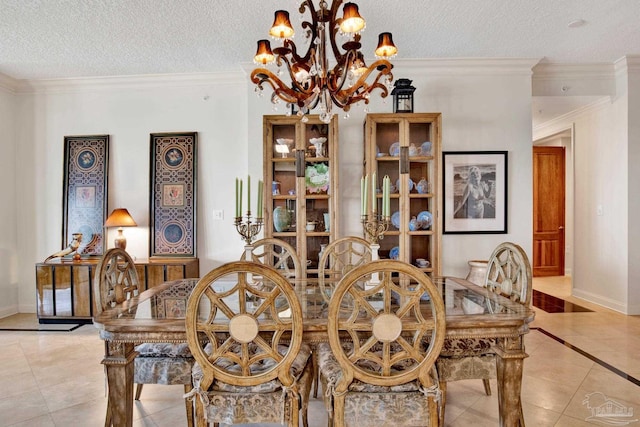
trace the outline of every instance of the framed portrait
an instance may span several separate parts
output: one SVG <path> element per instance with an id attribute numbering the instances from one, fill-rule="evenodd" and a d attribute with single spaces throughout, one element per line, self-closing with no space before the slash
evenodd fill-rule
<path id="1" fill-rule="evenodd" d="M 196 152 L 197 132 L 184 132 L 182 133 L 157 133 L 151 134 L 151 160 L 150 169 L 151 173 L 150 208 L 150 224 L 151 228 L 150 237 L 151 257 L 196 257 L 196 197 L 197 193 L 196 184 Z"/>
<path id="2" fill-rule="evenodd" d="M 62 249 L 66 248 L 71 241 L 74 233 L 82 233 L 78 254 L 85 256 L 102 256 L 105 248 L 104 241 L 103 229 L 107 214 L 107 192 L 109 135 L 93 135 L 89 136 L 64 136 L 63 216 Z"/>
<path id="3" fill-rule="evenodd" d="M 468 151 L 466 152 L 443 152 L 443 166 L 444 234 L 471 234 L 475 233 L 492 234 L 502 234 L 507 233 L 507 181 L 508 151 Z"/>

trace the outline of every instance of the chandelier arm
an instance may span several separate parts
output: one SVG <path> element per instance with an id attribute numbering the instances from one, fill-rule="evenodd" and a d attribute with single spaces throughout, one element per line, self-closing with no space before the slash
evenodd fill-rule
<path id="1" fill-rule="evenodd" d="M 316 11 L 314 4 L 312 0 L 304 0 L 299 7 L 299 13 L 303 15 L 308 8 L 312 21 L 313 22 L 305 21 L 301 21 L 301 27 L 305 30 L 310 31 L 310 40 L 309 47 L 304 57 L 299 57 L 296 52 L 293 56 L 296 63 L 308 63 L 314 53 L 315 49 L 313 49 L 314 41 L 318 36 L 317 26 L 318 18 L 318 11 Z M 295 44 L 290 40 L 290 44 L 295 48 Z"/>
<path id="2" fill-rule="evenodd" d="M 292 67 L 292 62 L 286 54 L 281 53 L 277 53 L 276 59 L 278 67 L 281 67 L 283 62 L 285 63 L 289 76 L 292 82 L 292 86 L 295 86 L 294 91 L 309 94 L 313 91 L 316 82 L 312 79 L 307 80 L 308 82 L 308 87 L 303 86 L 296 78 L 295 74 Z M 277 79 L 283 84 L 280 79 Z"/>
<path id="3" fill-rule="evenodd" d="M 388 97 L 388 89 L 386 85 L 380 81 L 383 76 L 388 76 L 393 79 L 391 71 L 391 64 L 386 60 L 378 60 L 369 66 L 366 72 L 358 79 L 356 83 L 349 88 L 332 93 L 332 99 L 336 105 L 348 111 L 347 107 L 351 104 L 364 100 L 366 105 L 370 102 L 367 95 L 376 89 L 382 90 L 380 94 L 382 98 Z M 372 83 L 369 85 L 365 82 L 371 74 L 377 68 L 378 74 Z"/>
<path id="4" fill-rule="evenodd" d="M 291 103 L 296 103 L 307 98 L 304 93 L 301 93 L 288 88 L 280 79 L 269 70 L 262 68 L 257 68 L 251 74 L 251 81 L 255 84 L 262 90 L 265 83 L 270 85 L 277 97 L 286 102 Z"/>
<path id="5" fill-rule="evenodd" d="M 343 57 L 343 62 L 339 62 L 333 68 L 330 73 L 330 78 L 327 79 L 327 86 L 330 92 L 336 92 L 341 91 L 343 86 L 346 81 L 353 61 L 357 56 L 356 52 L 352 50 L 348 50 Z M 340 73 L 340 69 L 342 72 Z"/>

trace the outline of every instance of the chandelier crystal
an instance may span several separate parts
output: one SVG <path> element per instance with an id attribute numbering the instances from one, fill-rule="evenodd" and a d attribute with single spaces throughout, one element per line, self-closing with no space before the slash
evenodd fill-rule
<path id="1" fill-rule="evenodd" d="M 387 96 L 393 80 L 392 64 L 387 60 L 396 55 L 397 49 L 393 43 L 391 33 L 381 33 L 375 53 L 377 60 L 368 66 L 361 51 L 360 34 L 366 27 L 366 23 L 359 13 L 358 6 L 350 1 L 344 4 L 342 17 L 336 16 L 343 0 L 333 0 L 329 9 L 326 1 L 320 0 L 317 10 L 312 0 L 304 0 L 299 7 L 300 14 L 304 16 L 307 11 L 310 15 L 311 21 L 302 18 L 301 26 L 308 45 L 307 53 L 300 55 L 292 39 L 295 33 L 287 11 L 281 10 L 276 11 L 273 25 L 268 34 L 273 38 L 280 41 L 282 45 L 272 50 L 269 40 L 258 40 L 254 62 L 261 66 L 251 72 L 251 81 L 256 84 L 256 91 L 261 94 L 266 84 L 273 89 L 271 100 L 274 105 L 283 100 L 289 106 L 297 106 L 300 117 L 318 107 L 322 122 L 329 123 L 333 115 L 333 104 L 348 113 L 352 105 L 361 101 L 368 105 L 371 92 L 378 89 L 382 98 Z M 265 67 L 275 62 L 279 71 L 273 72 Z M 347 39 L 340 47 L 337 37 Z M 329 53 L 334 54 L 330 66 Z"/>

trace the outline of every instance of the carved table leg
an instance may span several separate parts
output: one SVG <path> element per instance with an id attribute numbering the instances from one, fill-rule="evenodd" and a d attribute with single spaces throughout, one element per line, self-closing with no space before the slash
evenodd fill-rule
<path id="1" fill-rule="evenodd" d="M 515 427 L 519 426 L 524 427 L 524 419 L 522 418 L 521 403 L 521 389 L 523 370 L 523 362 L 527 355 L 524 351 L 523 336 L 516 338 L 503 338 L 499 339 L 496 347 L 497 361 L 497 373 L 498 393 L 500 420 L 500 427 Z"/>
<path id="2" fill-rule="evenodd" d="M 134 360 L 138 353 L 134 351 L 134 343 L 121 343 L 107 342 L 105 349 L 106 353 L 102 362 L 105 366 L 107 371 L 108 390 L 109 396 L 108 401 L 110 414 L 113 425 L 117 427 L 131 427 L 133 414 L 133 394 Z"/>

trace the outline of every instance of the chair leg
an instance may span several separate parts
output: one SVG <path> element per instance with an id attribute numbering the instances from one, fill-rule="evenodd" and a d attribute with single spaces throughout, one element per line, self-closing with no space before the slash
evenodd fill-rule
<path id="1" fill-rule="evenodd" d="M 314 385 L 313 390 L 313 394 L 314 398 L 318 398 L 318 391 L 320 379 L 319 375 L 318 364 L 318 355 L 316 351 L 313 351 L 312 354 L 314 371 L 313 374 L 313 383 Z"/>
<path id="2" fill-rule="evenodd" d="M 194 423 L 193 406 L 192 401 L 188 400 L 189 399 L 184 399 L 185 401 L 187 424 L 188 427 L 194 427 Z M 185 384 L 184 386 L 184 390 L 185 394 L 189 393 L 190 392 L 192 388 L 192 384 Z"/>
<path id="3" fill-rule="evenodd" d="M 446 396 L 447 382 L 445 381 L 439 381 L 439 385 L 441 393 L 440 412 L 439 410 L 438 425 L 440 427 L 444 427 L 445 412 L 446 402 Z"/>
<path id="4" fill-rule="evenodd" d="M 489 396 L 491 396 L 491 391 L 490 380 L 485 378 L 484 380 L 483 378 L 483 383 L 486 395 Z"/>
<path id="5" fill-rule="evenodd" d="M 142 391 L 143 385 L 144 384 L 138 384 L 136 385 L 135 400 L 140 400 L 140 396 Z"/>

